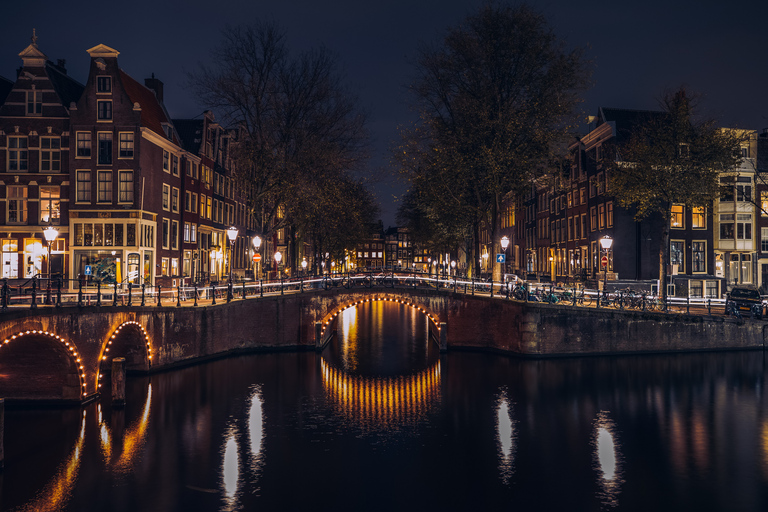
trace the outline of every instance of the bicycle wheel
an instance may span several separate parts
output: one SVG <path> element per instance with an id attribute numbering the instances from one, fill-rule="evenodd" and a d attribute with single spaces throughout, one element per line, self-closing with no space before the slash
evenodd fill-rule
<path id="1" fill-rule="evenodd" d="M 591 295 L 586 294 L 582 294 L 579 299 L 580 306 L 581 305 L 589 307 L 592 303 L 592 299 Z"/>

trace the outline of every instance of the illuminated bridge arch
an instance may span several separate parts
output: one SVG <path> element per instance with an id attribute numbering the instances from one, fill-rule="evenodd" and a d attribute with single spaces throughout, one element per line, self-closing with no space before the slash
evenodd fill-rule
<path id="1" fill-rule="evenodd" d="M 423 306 L 418 304 L 412 300 L 405 299 L 400 297 L 382 296 L 351 299 L 331 309 L 322 319 L 322 336 L 324 336 L 333 321 L 345 310 L 362 304 L 379 301 L 393 303 L 408 306 L 417 310 L 424 314 L 430 320 L 430 329 L 435 329 L 439 334 L 440 328 L 440 320 L 437 314 L 433 313 Z"/>
<path id="2" fill-rule="evenodd" d="M 146 329 L 136 321 L 124 321 L 109 336 L 102 345 L 99 357 L 99 370 L 96 376 L 96 389 L 100 390 L 102 384 L 101 378 L 106 371 L 111 369 L 109 365 L 111 360 L 117 357 L 122 357 L 126 359 L 126 369 L 130 371 L 147 371 L 151 369 L 152 359 L 152 344 Z"/>
<path id="3" fill-rule="evenodd" d="M 35 329 L 20 331 L 5 338 L 0 346 L 0 395 L 15 400 L 54 400 L 81 401 L 89 395 L 89 390 L 86 384 L 86 374 L 81 354 L 74 342 L 46 330 Z"/>

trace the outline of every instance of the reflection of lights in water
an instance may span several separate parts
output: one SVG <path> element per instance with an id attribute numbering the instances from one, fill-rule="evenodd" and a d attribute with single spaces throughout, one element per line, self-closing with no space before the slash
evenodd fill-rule
<path id="1" fill-rule="evenodd" d="M 353 370 L 357 368 L 358 333 L 357 330 L 357 307 L 351 307 L 343 311 L 340 318 L 341 328 L 343 335 L 343 342 L 341 346 L 341 356 L 345 367 Z"/>
<path id="2" fill-rule="evenodd" d="M 617 429 L 613 421 L 609 418 L 607 413 L 601 411 L 596 419 L 593 434 L 594 460 L 595 468 L 598 474 L 598 482 L 601 489 L 600 496 L 601 500 L 605 505 L 618 506 L 618 496 L 620 492 L 620 487 L 623 482 L 622 475 L 622 461 L 620 451 L 620 444 L 617 439 Z"/>
<path id="3" fill-rule="evenodd" d="M 261 455 L 263 432 L 263 413 L 262 400 L 259 387 L 255 387 L 250 398 L 251 401 L 249 411 L 249 417 L 248 428 L 250 444 L 251 469 L 255 471 L 258 470 L 262 458 Z"/>
<path id="4" fill-rule="evenodd" d="M 83 416 L 79 436 L 66 462 L 62 463 L 58 468 L 52 480 L 37 494 L 37 498 L 31 502 L 18 509 L 21 512 L 38 512 L 57 511 L 63 509 L 70 498 L 78 474 L 85 435 L 85 411 L 83 411 Z"/>
<path id="5" fill-rule="evenodd" d="M 441 368 L 439 362 L 427 369 L 413 375 L 382 378 L 370 378 L 352 375 L 331 366 L 321 357 L 322 382 L 330 402 L 334 409 L 349 420 L 370 427 L 381 428 L 417 422 L 422 419 L 440 399 Z"/>
<path id="6" fill-rule="evenodd" d="M 513 408 L 505 391 L 503 390 L 498 397 L 497 416 L 497 439 L 499 443 L 500 453 L 500 471 L 502 479 L 506 484 L 514 471 L 514 458 L 516 447 L 516 437 L 515 424 L 511 418 L 511 413 Z"/>
<path id="7" fill-rule="evenodd" d="M 117 472 L 128 472 L 134 467 L 135 461 L 145 443 L 147 430 L 148 429 L 152 394 L 152 385 L 148 383 L 147 393 L 141 416 L 135 423 L 128 428 L 123 438 L 122 446 L 119 449 L 119 458 L 115 461 L 112 460 L 113 456 L 113 446 L 112 436 L 109 428 L 102 419 L 101 407 L 99 406 L 100 439 L 101 443 L 102 453 L 105 459 L 107 466 L 111 465 L 113 470 Z"/>
<path id="8" fill-rule="evenodd" d="M 235 427 L 230 427 L 225 439 L 223 454 L 222 469 L 222 482 L 224 494 L 224 498 L 227 508 L 224 510 L 232 510 L 236 506 L 239 474 L 239 459 L 235 431 Z"/>

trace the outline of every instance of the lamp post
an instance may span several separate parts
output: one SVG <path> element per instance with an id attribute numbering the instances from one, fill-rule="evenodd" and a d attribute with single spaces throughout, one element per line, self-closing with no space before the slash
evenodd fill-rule
<path id="1" fill-rule="evenodd" d="M 259 253 L 262 240 L 260 236 L 257 235 L 253 237 L 252 242 L 253 245 L 256 253 Z M 261 276 L 260 268 L 261 266 L 261 261 L 260 256 L 257 261 L 258 275 L 254 276 L 255 279 L 259 279 Z"/>
<path id="2" fill-rule="evenodd" d="M 606 235 L 600 239 L 600 244 L 604 253 L 601 262 L 604 268 L 604 282 L 603 290 L 605 293 L 607 282 L 607 271 L 609 259 L 608 254 L 612 246 L 613 240 L 610 236 Z"/>
<path id="3" fill-rule="evenodd" d="M 301 265 L 303 274 L 304 273 L 306 273 L 306 269 L 308 264 L 305 257 L 302 260 Z"/>
<path id="4" fill-rule="evenodd" d="M 450 265 L 451 265 L 452 270 L 452 274 L 455 276 L 456 261 L 454 260 L 452 260 Z"/>
<path id="5" fill-rule="evenodd" d="M 274 255 L 274 259 L 276 263 L 278 270 L 278 276 L 281 277 L 280 263 L 282 259 L 282 254 L 278 251 L 276 251 Z"/>
<path id="6" fill-rule="evenodd" d="M 50 224 L 44 231 L 44 237 L 47 242 L 47 250 L 48 282 L 46 300 L 46 304 L 51 305 L 51 278 L 52 274 L 51 263 L 51 254 L 52 244 L 56 239 L 58 235 L 58 231 Z"/>
<path id="7" fill-rule="evenodd" d="M 505 255 L 505 261 L 502 267 L 502 274 L 506 275 L 506 269 L 507 265 L 506 260 L 506 251 L 509 245 L 510 241 L 510 239 L 506 235 L 501 238 L 500 243 L 500 244 Z"/>
<path id="8" fill-rule="evenodd" d="M 233 254 L 233 247 L 238 234 L 238 228 L 232 226 L 226 230 L 226 232 L 230 242 L 229 259 L 229 268 L 228 291 L 228 301 L 231 301 L 233 297 L 232 287 L 233 285 L 233 280 L 232 276 L 233 272 L 233 264 L 232 260 Z"/>

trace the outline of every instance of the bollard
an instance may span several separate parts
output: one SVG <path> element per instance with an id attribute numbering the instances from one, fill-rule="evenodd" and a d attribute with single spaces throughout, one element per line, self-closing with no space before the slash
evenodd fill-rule
<path id="1" fill-rule="evenodd" d="M 260 279 L 259 281 L 260 297 L 263 297 L 263 279 Z"/>
<path id="2" fill-rule="evenodd" d="M 227 285 L 227 290 L 226 303 L 230 303 L 233 297 L 233 292 L 232 290 L 233 286 L 231 280 L 230 280 Z"/>
<path id="3" fill-rule="evenodd" d="M 97 283 L 97 307 L 101 307 L 101 281 L 100 281 L 98 282 Z"/>
<path id="4" fill-rule="evenodd" d="M 113 307 L 115 307 L 117 306 L 118 298 L 118 285 L 116 281 L 114 286 L 113 301 Z"/>
<path id="5" fill-rule="evenodd" d="M 210 289 L 212 294 L 212 305 L 216 305 L 215 286 L 211 285 Z"/>
<path id="6" fill-rule="evenodd" d="M 198 295 L 198 291 L 197 284 L 195 281 L 194 286 L 194 302 L 193 306 L 196 307 L 198 306 L 197 299 Z"/>
<path id="7" fill-rule="evenodd" d="M 177 285 L 177 302 L 176 306 L 179 307 L 181 307 L 180 293 L 180 287 L 181 286 Z"/>
<path id="8" fill-rule="evenodd" d="M 145 283 L 142 283 L 141 288 L 141 301 L 140 305 L 142 306 L 145 306 L 145 290 L 146 286 Z"/>
<path id="9" fill-rule="evenodd" d="M 159 284 L 157 287 L 157 305 L 160 306 L 161 306 L 161 294 L 162 288 Z"/>
<path id="10" fill-rule="evenodd" d="M 129 306 L 129 308 L 132 304 L 132 283 L 129 282 L 128 285 L 128 301 L 127 306 Z"/>
<path id="11" fill-rule="evenodd" d="M 82 279 L 80 279 L 79 282 L 78 301 L 78 307 L 82 307 L 83 305 L 83 299 L 82 284 Z"/>
<path id="12" fill-rule="evenodd" d="M 114 358 L 112 361 L 112 373 L 111 377 L 112 381 L 112 406 L 121 406 L 125 405 L 125 393 L 126 363 L 125 358 Z"/>
<path id="13" fill-rule="evenodd" d="M 686 299 L 686 314 L 689 315 L 690 315 L 690 297 L 689 295 Z"/>
<path id="14" fill-rule="evenodd" d="M 61 307 L 61 290 L 62 282 L 60 277 L 57 281 L 57 296 L 56 307 Z"/>
<path id="15" fill-rule="evenodd" d="M 245 300 L 246 298 L 246 284 L 244 279 L 242 282 L 242 299 Z"/>
<path id="16" fill-rule="evenodd" d="M 281 290 L 281 295 L 284 295 L 284 288 L 283 279 L 281 276 L 280 280 Z M 348 275 L 348 284 L 349 282 L 349 273 Z"/>
<path id="17" fill-rule="evenodd" d="M 36 289 L 37 280 L 35 277 L 32 281 L 32 294 L 31 309 L 35 309 L 37 308 L 36 299 L 36 294 L 37 296 Z"/>

